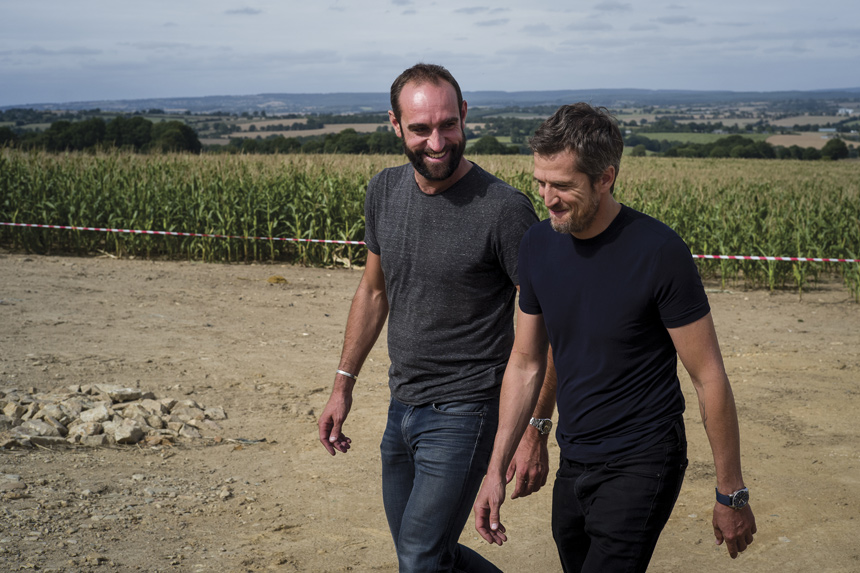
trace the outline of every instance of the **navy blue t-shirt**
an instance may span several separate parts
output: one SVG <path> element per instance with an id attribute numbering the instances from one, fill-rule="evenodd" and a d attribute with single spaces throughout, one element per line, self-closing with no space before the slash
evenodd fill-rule
<path id="1" fill-rule="evenodd" d="M 530 228 L 521 242 L 519 258 L 520 308 L 528 314 L 543 314 L 558 376 L 557 399 L 559 414 L 557 434 L 563 457 L 584 463 L 605 462 L 646 448 L 660 440 L 683 412 L 685 405 L 677 374 L 677 355 L 667 329 L 687 325 L 707 315 L 710 309 L 704 288 L 688 247 L 667 225 L 623 205 L 619 214 L 602 234 L 584 241 L 552 230 L 548 219 Z"/>

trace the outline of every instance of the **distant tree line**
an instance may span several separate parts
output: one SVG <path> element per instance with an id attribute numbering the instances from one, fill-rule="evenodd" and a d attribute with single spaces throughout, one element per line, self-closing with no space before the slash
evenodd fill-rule
<path id="1" fill-rule="evenodd" d="M 387 113 L 383 114 L 375 114 L 334 115 L 328 114 L 315 114 L 306 116 L 304 122 L 296 122 L 288 125 L 280 124 L 270 124 L 258 126 L 253 124 L 249 127 L 249 131 L 302 131 L 322 129 L 329 125 L 336 125 L 349 123 L 380 124 L 388 125 L 388 117 Z"/>
<path id="2" fill-rule="evenodd" d="M 11 146 L 29 150 L 40 149 L 53 152 L 78 151 L 117 148 L 139 152 L 184 152 L 200 153 L 202 146 L 196 133 L 191 127 L 180 121 L 167 121 L 155 123 L 140 116 L 128 117 L 118 116 L 107 122 L 98 117 L 77 121 L 62 120 L 53 122 L 48 129 L 40 132 L 31 131 L 18 133 L 7 127 L 0 128 L 0 146 Z"/>
<path id="3" fill-rule="evenodd" d="M 850 119 L 834 122 L 829 122 L 825 124 L 795 124 L 791 129 L 795 131 L 814 132 L 827 128 L 834 129 L 841 134 L 849 133 L 853 130 L 856 130 L 856 118 L 850 118 Z"/>
<path id="4" fill-rule="evenodd" d="M 15 109 L 0 112 L 0 120 L 17 125 L 55 119 L 45 131 L 0 127 L 0 145 L 57 152 L 117 148 L 138 152 L 167 151 L 199 152 L 204 149 L 195 130 L 183 121 L 177 120 L 154 122 L 139 115 L 117 116 L 107 122 L 100 116 L 92 117 L 98 110 L 61 115 L 51 112 Z M 674 157 L 723 157 L 808 160 L 828 159 L 834 160 L 858 156 L 857 148 L 851 148 L 840 138 L 832 138 L 823 149 L 775 146 L 734 134 L 711 143 L 694 143 L 651 139 L 646 134 L 660 132 L 711 132 L 721 127 L 728 132 L 737 127 L 694 122 L 681 124 L 667 116 L 644 125 L 626 124 L 637 129 L 625 129 L 624 143 L 634 156 L 652 154 Z M 387 125 L 380 125 L 374 133 L 359 133 L 350 128 L 337 133 L 311 137 L 274 135 L 264 138 L 232 138 L 226 145 L 207 145 L 205 151 L 219 153 L 402 154 L 402 143 Z M 482 119 L 484 127 L 466 130 L 470 154 L 529 154 L 528 138 L 543 121 L 540 117 L 530 118 L 487 116 Z M 386 117 L 383 113 L 346 116 L 322 115 L 306 116 L 306 123 L 296 123 L 296 130 L 322 127 L 327 123 L 379 123 Z M 234 131 L 236 124 L 216 123 L 226 134 Z M 279 124 L 259 129 L 293 129 Z M 152 109 L 144 113 L 159 115 L 164 110 Z M 510 138 L 510 145 L 499 142 L 498 137 Z M 80 114 L 91 114 L 87 119 L 79 119 Z"/>
<path id="5" fill-rule="evenodd" d="M 336 153 L 353 154 L 403 154 L 402 142 L 392 131 L 381 130 L 371 133 L 358 133 L 352 127 L 335 134 L 305 138 L 297 137 L 271 136 L 264 139 L 233 138 L 228 145 L 211 145 L 206 147 L 206 152 L 278 154 L 289 153 L 320 154 Z M 469 146 L 468 153 L 474 155 L 494 155 L 519 154 L 521 150 L 519 145 L 505 145 L 492 136 L 482 136 Z"/>
<path id="6" fill-rule="evenodd" d="M 357 114 L 349 114 L 345 115 L 341 114 L 315 114 L 307 116 L 309 122 L 312 118 L 316 123 L 329 124 L 338 124 L 351 123 L 356 124 L 361 123 L 374 124 L 372 123 L 388 124 L 389 118 L 387 112 L 379 113 Z"/>
<path id="7" fill-rule="evenodd" d="M 210 145 L 206 147 L 206 152 L 225 153 L 238 153 L 281 154 L 285 153 L 328 154 L 338 153 L 349 154 L 402 154 L 401 141 L 392 130 L 381 129 L 371 133 L 360 133 L 349 127 L 341 132 L 312 137 L 286 137 L 278 135 L 255 139 L 247 138 L 232 138 L 227 145 Z"/>
<path id="8" fill-rule="evenodd" d="M 506 145 L 498 141 L 494 136 L 489 135 L 485 135 L 477 139 L 474 143 L 469 146 L 469 153 L 479 155 L 513 155 L 521 153 L 521 146 L 517 145 Z"/>
<path id="9" fill-rule="evenodd" d="M 812 147 L 802 148 L 796 145 L 788 147 L 782 146 L 774 146 L 764 141 L 757 141 L 738 135 L 733 135 L 713 142 L 701 144 L 687 143 L 670 147 L 661 154 L 665 157 L 695 157 L 728 158 L 779 159 L 815 160 L 823 159 L 828 160 L 844 159 L 850 157 L 850 150 L 845 142 L 837 138 L 830 139 L 821 150 Z"/>
<path id="10" fill-rule="evenodd" d="M 14 108 L 0 111 L 0 123 L 10 123 L 17 127 L 23 126 L 29 124 L 50 123 L 60 120 L 67 120 L 72 121 L 81 120 L 96 114 L 101 113 L 99 109 L 70 112 L 69 111 L 61 112 L 48 111 L 19 108 Z"/>
<path id="11" fill-rule="evenodd" d="M 484 124 L 483 128 L 476 129 L 466 134 L 470 136 L 482 136 L 509 137 L 512 143 L 518 144 L 525 149 L 528 137 L 532 135 L 543 122 L 545 117 L 525 118 L 498 116 L 492 117 L 481 118 L 476 120 Z"/>
<path id="12" fill-rule="evenodd" d="M 678 123 L 674 119 L 667 117 L 662 117 L 652 122 L 648 122 L 643 118 L 639 123 L 636 132 L 639 133 L 718 133 L 722 132 L 733 134 L 744 131 L 748 128 L 741 128 L 737 124 L 725 125 L 720 121 L 712 123 L 705 122 L 699 123 L 693 121 L 685 123 Z M 636 120 L 632 120 L 625 125 L 633 127 L 637 126 Z"/>

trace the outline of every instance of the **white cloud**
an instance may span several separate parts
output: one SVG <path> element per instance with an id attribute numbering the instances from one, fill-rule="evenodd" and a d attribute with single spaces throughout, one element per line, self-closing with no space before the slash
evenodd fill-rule
<path id="1" fill-rule="evenodd" d="M 542 36 L 546 37 L 551 33 L 552 29 L 551 27 L 542 23 L 537 24 L 533 24 L 524 26 L 519 31 L 530 36 Z"/>
<path id="2" fill-rule="evenodd" d="M 655 18 L 654 20 L 660 23 L 670 25 L 681 25 L 696 22 L 696 18 L 688 16 L 666 16 L 664 17 Z"/>
<path id="3" fill-rule="evenodd" d="M 609 23 L 594 19 L 587 20 L 579 21 L 570 24 L 563 28 L 566 30 L 580 32 L 585 32 L 589 33 L 594 32 L 604 32 L 613 30 L 613 26 Z"/>
<path id="4" fill-rule="evenodd" d="M 262 10 L 251 8 L 245 7 L 247 8 L 235 9 L 225 11 L 225 14 L 230 15 L 257 15 L 262 14 Z"/>
<path id="5" fill-rule="evenodd" d="M 609 1 L 605 1 L 595 5 L 595 9 L 602 11 L 609 11 L 628 12 L 632 10 L 632 5 L 628 3 L 617 2 Z"/>
<path id="6" fill-rule="evenodd" d="M 493 27 L 502 26 L 508 23 L 510 21 L 507 19 L 493 19 L 495 20 L 490 20 L 475 22 L 475 26 L 488 27 Z"/>
<path id="7" fill-rule="evenodd" d="M 473 15 L 474 14 L 484 13 L 489 11 L 489 8 L 481 6 L 477 6 L 473 7 L 465 7 L 454 10 L 454 13 Z"/>

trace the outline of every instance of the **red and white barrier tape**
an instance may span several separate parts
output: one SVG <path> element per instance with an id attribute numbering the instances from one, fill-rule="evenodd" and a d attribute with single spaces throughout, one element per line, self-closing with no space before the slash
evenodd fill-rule
<path id="1" fill-rule="evenodd" d="M 153 235 L 207 238 L 235 239 L 256 240 L 263 240 L 336 244 L 364 245 L 364 241 L 354 241 L 311 239 L 268 237 L 243 236 L 212 234 L 143 230 L 70 226 L 35 224 L 14 223 L 0 222 L 0 226 L 5 226 L 63 230 L 108 232 Z"/>
<path id="2" fill-rule="evenodd" d="M 765 256 L 715 255 L 693 255 L 693 258 L 730 260 L 744 260 L 767 261 L 784 261 L 817 262 L 835 262 L 860 263 L 860 259 L 830 258 L 793 257 Z"/>
<path id="3" fill-rule="evenodd" d="M 263 240 L 333 244 L 364 245 L 364 241 L 353 241 L 267 237 L 243 236 L 211 234 L 160 231 L 86 227 L 53 225 L 0 222 L 0 226 L 5 226 L 65 230 L 106 232 L 170 236 L 206 238 L 223 238 L 230 239 Z M 734 260 L 775 261 L 860 263 L 860 259 L 836 258 L 790 257 L 770 256 L 718 255 L 700 255 L 694 254 L 693 258 L 708 259 Z"/>

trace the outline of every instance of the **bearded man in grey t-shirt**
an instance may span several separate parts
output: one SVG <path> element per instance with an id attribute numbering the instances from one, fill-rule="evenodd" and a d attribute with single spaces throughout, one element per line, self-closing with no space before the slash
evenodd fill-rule
<path id="1" fill-rule="evenodd" d="M 381 444 L 383 500 L 401 571 L 499 571 L 492 563 L 457 543 L 488 464 L 497 425 L 500 385 L 513 343 L 513 312 L 517 286 L 517 258 L 520 239 L 537 218 L 528 197 L 464 158 L 466 105 L 457 82 L 444 67 L 420 63 L 402 73 L 392 85 L 390 120 L 411 163 L 376 174 L 369 184 L 365 205 L 367 264 L 350 309 L 341 357 L 332 393 L 319 421 L 320 441 L 330 454 L 349 451 L 351 441 L 341 431 L 352 404 L 352 392 L 360 369 L 388 318 L 389 380 L 391 395 L 387 425 Z M 517 476 L 514 497 L 529 495 L 545 484 L 548 470 L 546 443 L 554 401 L 553 371 L 535 411 L 535 427 L 526 433 L 507 475 Z"/>

